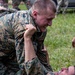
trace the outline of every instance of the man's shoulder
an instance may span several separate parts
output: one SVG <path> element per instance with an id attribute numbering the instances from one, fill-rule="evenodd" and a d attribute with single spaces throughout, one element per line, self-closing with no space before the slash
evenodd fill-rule
<path id="1" fill-rule="evenodd" d="M 26 14 L 30 12 L 27 10 L 19 10 L 21 11 L 17 11 L 17 13 L 22 13 L 20 14 L 26 13 Z"/>
<path id="2" fill-rule="evenodd" d="M 27 10 L 19 10 L 21 11 L 17 11 L 16 14 L 15 12 L 16 16 L 24 18 L 27 18 L 29 15 L 29 11 Z"/>

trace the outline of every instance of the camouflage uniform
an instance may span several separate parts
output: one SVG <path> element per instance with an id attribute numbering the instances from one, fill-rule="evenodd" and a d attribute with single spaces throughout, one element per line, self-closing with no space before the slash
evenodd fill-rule
<path id="1" fill-rule="evenodd" d="M 48 75 L 46 74 L 50 75 L 54 75 L 55 74 L 51 71 L 48 71 L 40 62 L 38 58 L 33 58 L 32 60 L 25 63 L 25 67 L 27 74 L 28 75 Z"/>
<path id="2" fill-rule="evenodd" d="M 51 68 L 49 64 L 48 64 L 46 59 L 45 61 L 46 56 L 46 55 L 47 54 L 42 51 L 43 47 L 43 43 L 46 35 L 46 31 L 42 33 L 36 25 L 32 18 L 30 14 L 31 14 L 30 11 L 26 10 L 28 11 L 19 11 L 14 13 L 8 14 L 4 16 L 0 17 L 0 75 L 26 75 L 25 70 L 24 64 L 25 66 L 24 59 L 25 58 L 24 55 L 25 57 L 24 52 L 24 42 L 23 42 L 24 40 L 23 35 L 25 31 L 24 26 L 27 24 L 31 23 L 35 26 L 36 26 L 37 30 L 37 32 L 33 35 L 32 39 L 35 51 L 36 51 L 37 55 L 40 60 L 41 63 L 49 70 L 51 70 Z"/>
<path id="3" fill-rule="evenodd" d="M 0 0 L 0 6 L 4 5 L 3 4 L 3 0 Z"/>
<path id="4" fill-rule="evenodd" d="M 4 0 L 4 7 L 8 8 L 8 0 Z"/>
<path id="5" fill-rule="evenodd" d="M 13 8 L 18 9 L 18 7 L 21 1 L 23 1 L 28 9 L 31 7 L 36 0 L 12 0 L 12 4 Z"/>
<path id="6" fill-rule="evenodd" d="M 8 8 L 8 0 L 0 0 L 0 6 L 4 6 L 4 7 Z"/>

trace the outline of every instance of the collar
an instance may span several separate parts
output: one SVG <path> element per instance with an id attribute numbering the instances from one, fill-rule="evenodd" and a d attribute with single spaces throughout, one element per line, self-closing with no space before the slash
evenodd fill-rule
<path id="1" fill-rule="evenodd" d="M 39 28 L 35 22 L 32 16 L 31 17 L 31 12 L 32 8 L 30 8 L 29 11 L 29 15 L 30 15 L 29 19 L 29 23 L 34 25 L 36 27 L 37 31 L 37 32 L 41 32 Z"/>

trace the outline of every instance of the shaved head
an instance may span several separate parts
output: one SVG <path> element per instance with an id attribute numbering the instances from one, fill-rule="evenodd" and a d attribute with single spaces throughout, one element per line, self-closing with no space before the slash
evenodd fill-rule
<path id="1" fill-rule="evenodd" d="M 56 7 L 55 3 L 51 0 L 38 0 L 33 4 L 32 9 L 32 10 L 36 10 L 40 13 L 47 11 L 48 9 L 53 11 L 56 12 Z"/>

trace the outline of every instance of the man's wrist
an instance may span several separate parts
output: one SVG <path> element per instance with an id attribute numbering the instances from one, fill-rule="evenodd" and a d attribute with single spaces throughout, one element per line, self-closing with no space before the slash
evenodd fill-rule
<path id="1" fill-rule="evenodd" d="M 31 40 L 31 38 L 29 37 L 24 37 L 25 40 Z"/>

